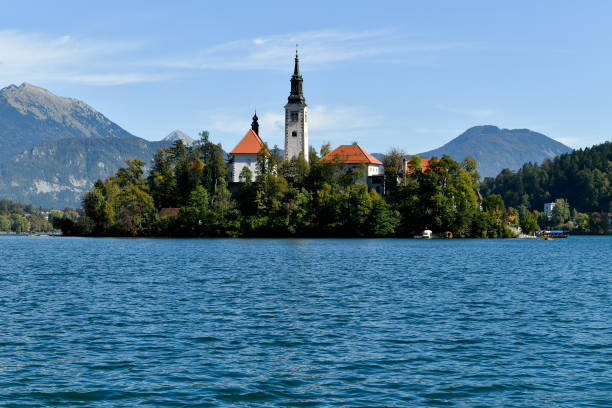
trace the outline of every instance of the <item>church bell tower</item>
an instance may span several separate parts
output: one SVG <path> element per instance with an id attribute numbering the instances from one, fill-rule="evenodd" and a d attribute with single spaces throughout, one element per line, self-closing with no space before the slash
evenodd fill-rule
<path id="1" fill-rule="evenodd" d="M 299 70 L 299 62 L 298 53 L 296 49 L 294 72 L 291 78 L 291 92 L 288 98 L 288 102 L 285 106 L 285 140 L 284 159 L 287 160 L 298 157 L 302 152 L 305 160 L 308 161 L 308 110 L 302 90 L 302 86 L 303 80 Z"/>

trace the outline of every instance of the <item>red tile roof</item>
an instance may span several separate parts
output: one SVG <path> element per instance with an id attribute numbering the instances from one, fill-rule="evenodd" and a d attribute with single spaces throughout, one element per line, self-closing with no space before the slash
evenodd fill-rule
<path id="1" fill-rule="evenodd" d="M 321 159 L 322 162 L 332 162 L 337 159 L 341 162 L 349 164 L 364 163 L 382 165 L 380 161 L 366 151 L 358 145 L 341 145 L 330 153 Z"/>
<path id="2" fill-rule="evenodd" d="M 188 161 L 188 166 L 190 170 L 202 170 L 205 165 L 206 164 L 201 161 L 202 160 L 196 159 L 189 162 Z"/>
<path id="3" fill-rule="evenodd" d="M 180 208 L 163 208 L 159 210 L 159 217 L 161 218 L 170 217 L 174 217 L 178 216 L 180 212 Z"/>
<path id="4" fill-rule="evenodd" d="M 421 158 L 420 165 L 421 168 L 423 172 L 427 170 L 429 166 L 430 159 L 428 158 Z M 410 167 L 410 164 L 411 160 L 407 160 L 409 161 L 406 161 L 406 167 L 405 171 L 409 174 L 413 172 L 412 171 Z"/>
<path id="5" fill-rule="evenodd" d="M 242 139 L 230 153 L 231 154 L 257 154 L 261 150 L 264 145 L 264 143 L 256 133 L 251 129 L 249 130 Z"/>

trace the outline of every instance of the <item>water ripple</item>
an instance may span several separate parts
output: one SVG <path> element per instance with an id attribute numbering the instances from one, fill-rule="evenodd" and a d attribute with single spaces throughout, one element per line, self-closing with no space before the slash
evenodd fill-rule
<path id="1" fill-rule="evenodd" d="M 248 406 L 404 406 L 611 407 L 612 344 L 610 270 L 611 237 L 576 237 L 552 242 L 531 240 L 256 240 L 207 240 L 35 238 L 1 236 L 0 241 L 0 406 L 175 406 L 179 407 Z"/>

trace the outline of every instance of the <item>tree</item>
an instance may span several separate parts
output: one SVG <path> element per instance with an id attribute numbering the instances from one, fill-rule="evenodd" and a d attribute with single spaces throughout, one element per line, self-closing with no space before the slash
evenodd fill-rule
<path id="1" fill-rule="evenodd" d="M 570 216 L 570 207 L 568 201 L 565 199 L 556 199 L 555 202 L 555 206 L 552 212 L 552 219 L 551 221 L 553 225 L 560 225 L 564 223 L 569 220 Z"/>
<path id="2" fill-rule="evenodd" d="M 399 225 L 401 220 L 399 211 L 392 209 L 390 205 L 385 202 L 386 201 L 379 196 L 374 199 L 370 220 L 369 233 L 374 236 L 380 237 L 385 236 L 391 236 L 395 234 Z"/>
<path id="3" fill-rule="evenodd" d="M 243 167 L 239 175 L 239 178 L 240 182 L 244 183 L 249 184 L 252 182 L 252 171 L 246 166 L 244 167 Z"/>
<path id="4" fill-rule="evenodd" d="M 10 219 L 5 215 L 0 214 L 0 231 L 6 232 L 11 230 L 12 223 Z"/>
<path id="5" fill-rule="evenodd" d="M 24 217 L 18 214 L 14 214 L 13 216 L 12 229 L 14 232 L 19 233 L 24 233 L 28 231 L 29 231 L 30 227 L 28 220 Z"/>
<path id="6" fill-rule="evenodd" d="M 153 164 L 147 180 L 156 208 L 177 207 L 177 183 L 175 171 L 175 165 L 173 161 L 173 156 L 169 148 L 158 149 L 153 159 Z"/>
<path id="7" fill-rule="evenodd" d="M 391 200 L 395 200 L 397 195 L 398 186 L 404 183 L 406 177 L 404 165 L 405 161 L 406 153 L 399 149 L 393 148 L 384 155 L 382 160 L 384 169 L 385 189 L 385 193 Z"/>
<path id="8" fill-rule="evenodd" d="M 482 203 L 483 209 L 488 215 L 490 221 L 489 226 L 489 230 L 486 236 L 503 237 L 503 224 L 505 216 L 505 207 L 504 202 L 501 196 L 496 194 L 494 194 L 485 198 Z"/>
<path id="9" fill-rule="evenodd" d="M 535 215 L 527 210 L 525 210 L 520 216 L 520 225 L 523 233 L 530 235 L 532 234 L 539 228 L 536 217 Z"/>

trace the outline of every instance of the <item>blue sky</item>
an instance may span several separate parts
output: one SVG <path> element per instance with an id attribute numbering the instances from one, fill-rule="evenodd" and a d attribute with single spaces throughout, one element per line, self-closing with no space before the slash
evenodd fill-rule
<path id="1" fill-rule="evenodd" d="M 334 146 L 357 141 L 370 152 L 384 152 L 394 146 L 413 154 L 441 146 L 471 126 L 486 124 L 539 131 L 573 147 L 588 146 L 612 139 L 612 55 L 610 51 L 612 40 L 612 2 L 540 1 L 434 1 L 314 2 L 256 2 L 150 1 L 60 2 L 3 3 L 0 30 L 0 86 L 30 82 L 60 95 L 80 98 L 132 133 L 149 140 L 158 140 L 178 128 L 194 137 L 204 128 L 228 150 L 248 131 L 253 109 L 257 107 L 263 140 L 282 147 L 282 116 L 289 90 L 295 44 L 299 43 L 305 96 L 311 110 L 310 144 L 316 147 L 329 140 Z"/>

